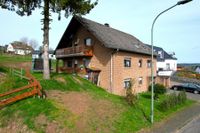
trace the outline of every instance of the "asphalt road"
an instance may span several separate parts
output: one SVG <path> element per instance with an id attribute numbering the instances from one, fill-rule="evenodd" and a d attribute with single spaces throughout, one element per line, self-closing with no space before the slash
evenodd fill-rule
<path id="1" fill-rule="evenodd" d="M 200 133 L 200 116 L 197 117 L 190 122 L 178 131 L 177 133 Z"/>
<path id="2" fill-rule="evenodd" d="M 193 120 L 188 123 L 177 132 L 178 133 L 200 133 L 200 116 L 196 116 Z M 194 100 L 198 102 L 200 102 L 200 94 L 195 94 L 187 92 L 186 93 L 188 98 L 192 100 Z M 178 91 L 170 90 L 169 89 L 169 93 L 173 93 L 174 92 L 178 93 Z"/>

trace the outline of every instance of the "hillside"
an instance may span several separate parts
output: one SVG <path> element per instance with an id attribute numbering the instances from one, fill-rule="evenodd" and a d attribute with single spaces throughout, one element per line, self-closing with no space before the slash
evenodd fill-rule
<path id="1" fill-rule="evenodd" d="M 51 80 L 43 80 L 41 72 L 32 74 L 40 81 L 43 88 L 47 94 L 47 99 L 42 99 L 35 97 L 25 99 L 5 107 L 0 110 L 0 133 L 15 132 L 20 132 L 24 133 L 31 132 L 39 132 L 37 133 L 46 132 L 51 133 L 57 132 L 86 133 L 90 132 L 115 133 L 121 132 L 126 133 L 134 132 L 139 130 L 142 128 L 151 126 L 149 121 L 150 111 L 150 93 L 145 93 L 138 95 L 138 104 L 135 106 L 128 105 L 124 98 L 116 95 L 110 94 L 86 80 L 79 77 L 80 76 L 65 74 L 51 74 Z M 3 82 L 0 83 L 0 93 L 7 91 L 8 89 L 23 86 L 26 82 L 25 80 L 14 77 L 11 76 L 7 68 L 1 67 L 0 71 L 7 74 L 2 78 Z M 157 122 L 167 117 L 174 112 L 183 108 L 191 104 L 191 101 L 187 101 L 186 104 L 178 106 L 168 111 L 163 112 L 159 110 L 159 103 L 166 97 L 162 95 L 161 100 L 155 101 L 155 121 Z"/>

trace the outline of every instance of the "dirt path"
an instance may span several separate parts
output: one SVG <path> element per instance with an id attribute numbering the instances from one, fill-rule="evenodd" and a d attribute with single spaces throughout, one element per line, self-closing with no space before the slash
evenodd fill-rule
<path id="1" fill-rule="evenodd" d="M 78 119 L 75 122 L 75 129 L 74 127 L 75 132 L 85 133 L 92 132 L 102 132 L 109 133 L 111 128 L 116 119 L 119 114 L 123 109 L 120 108 L 109 101 L 107 100 L 97 99 L 93 97 L 89 94 L 84 92 L 70 92 L 68 93 L 55 90 L 47 93 L 49 99 L 53 99 L 63 105 L 64 108 L 68 110 L 73 114 L 77 116 Z"/>

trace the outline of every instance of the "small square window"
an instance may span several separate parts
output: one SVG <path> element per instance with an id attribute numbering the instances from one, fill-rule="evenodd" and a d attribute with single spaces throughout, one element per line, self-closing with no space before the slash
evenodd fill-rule
<path id="1" fill-rule="evenodd" d="M 92 44 L 92 39 L 90 38 L 86 38 L 84 41 L 85 45 L 87 46 L 91 46 Z"/>
<path id="2" fill-rule="evenodd" d="M 124 67 L 131 67 L 131 59 L 129 58 L 125 59 L 124 60 Z"/>
<path id="3" fill-rule="evenodd" d="M 150 68 L 151 68 L 151 64 L 152 66 L 151 60 L 147 60 L 147 67 Z"/>
<path id="4" fill-rule="evenodd" d="M 142 67 L 142 60 L 141 58 L 138 62 L 138 66 L 141 67 Z"/>
<path id="5" fill-rule="evenodd" d="M 125 79 L 124 82 L 124 88 L 126 89 L 130 87 L 131 83 L 131 79 L 129 78 L 127 79 Z"/>
<path id="6" fill-rule="evenodd" d="M 143 82 L 143 79 L 144 78 L 140 77 L 138 79 L 138 83 L 140 86 Z"/>

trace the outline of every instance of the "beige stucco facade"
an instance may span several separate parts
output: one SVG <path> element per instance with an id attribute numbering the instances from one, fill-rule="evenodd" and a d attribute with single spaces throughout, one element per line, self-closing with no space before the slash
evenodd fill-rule
<path id="1" fill-rule="evenodd" d="M 80 27 L 78 31 L 76 33 L 74 38 L 76 39 L 71 42 L 74 42 L 78 40 L 79 40 L 78 45 L 83 46 L 87 48 L 84 44 L 84 39 L 88 37 L 92 39 L 92 46 L 87 49 L 92 49 L 93 53 L 93 56 L 87 57 L 78 57 L 74 56 L 74 57 L 61 58 L 64 62 L 65 66 L 67 66 L 65 61 L 72 59 L 76 59 L 78 62 L 77 67 L 81 66 L 83 63 L 85 59 L 89 60 L 89 64 L 86 66 L 89 68 L 99 69 L 100 70 L 98 78 L 98 85 L 108 91 L 114 94 L 121 95 L 125 95 L 124 80 L 128 79 L 132 79 L 134 81 L 132 89 L 137 93 L 140 92 L 147 91 L 150 82 L 151 68 L 147 66 L 147 61 L 152 59 L 150 55 L 132 53 L 132 52 L 121 51 L 116 49 L 110 49 L 105 47 L 103 43 L 102 43 L 97 39 L 87 30 L 83 27 Z M 127 59 L 126 58 L 130 59 L 131 63 L 131 67 L 125 67 L 124 64 L 124 59 Z M 156 60 L 155 58 L 153 65 L 154 63 L 154 74 L 156 74 Z M 143 61 L 142 62 L 142 66 L 140 68 L 139 64 L 139 60 Z M 142 83 L 138 81 L 140 77 L 141 81 L 142 78 Z"/>

